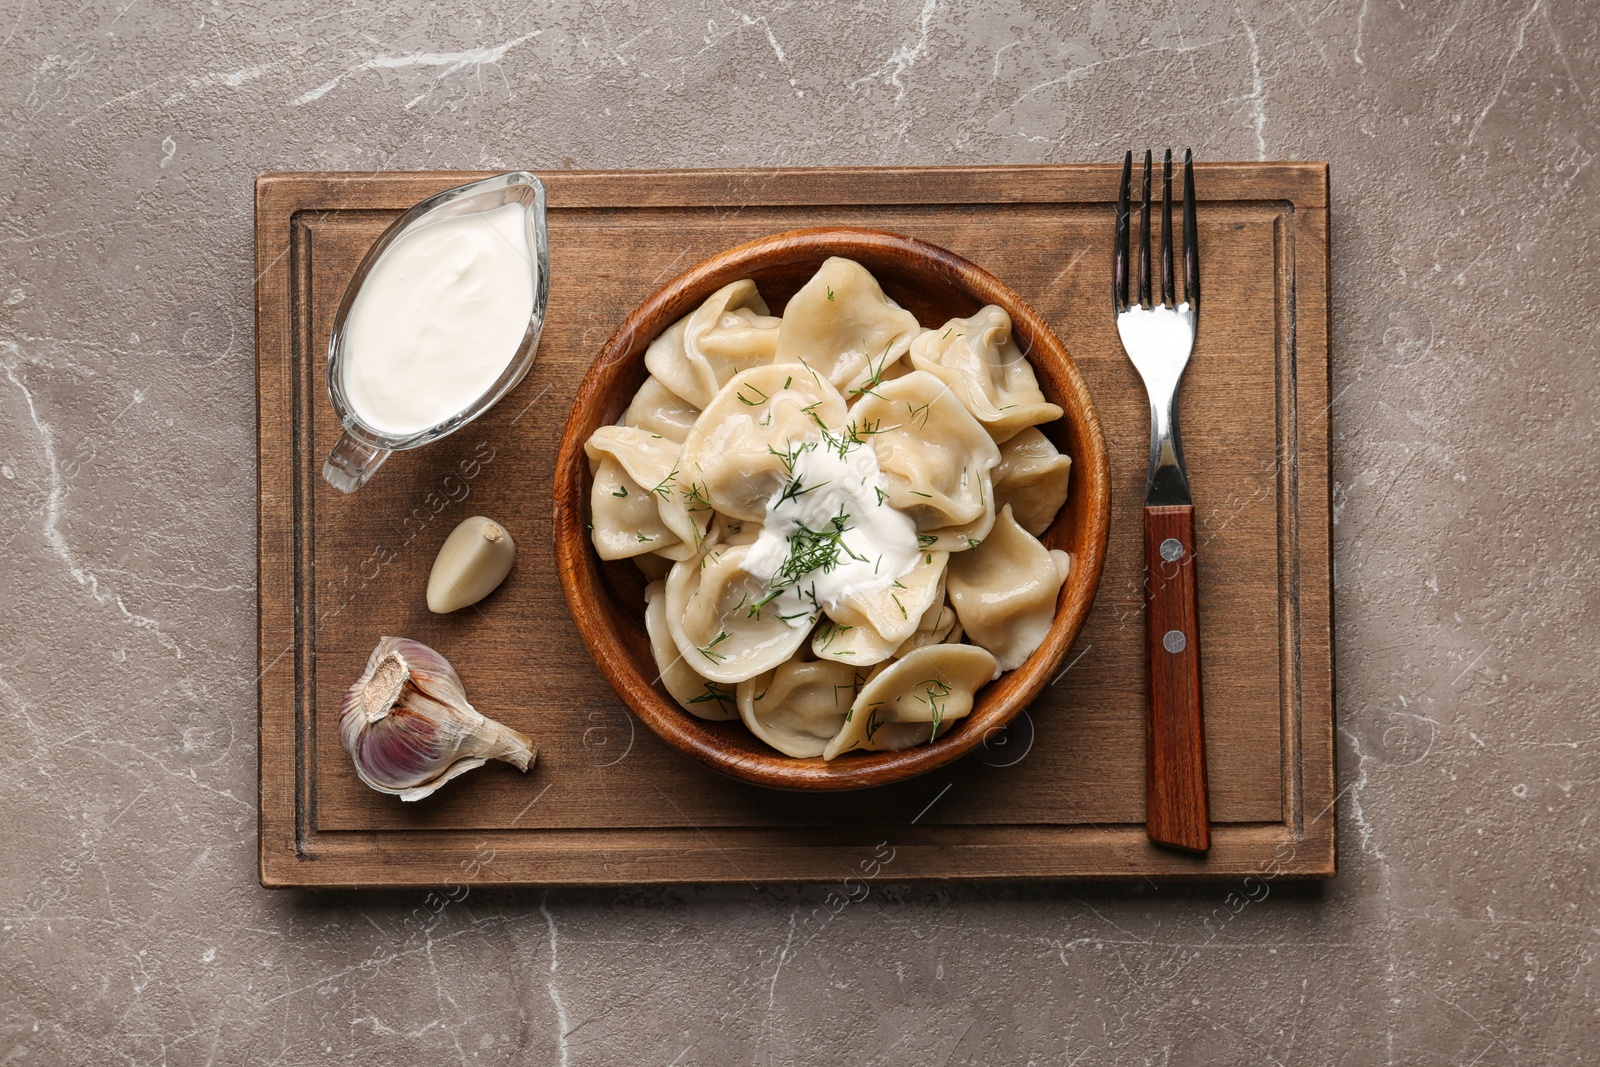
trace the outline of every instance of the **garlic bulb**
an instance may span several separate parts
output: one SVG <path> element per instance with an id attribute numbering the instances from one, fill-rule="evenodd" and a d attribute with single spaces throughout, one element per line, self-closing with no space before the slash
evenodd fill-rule
<path id="1" fill-rule="evenodd" d="M 526 772 L 537 752 L 528 737 L 480 714 L 467 700 L 458 674 L 442 655 L 425 645 L 407 639 L 384 636 L 370 656 L 364 673 L 346 694 L 340 714 L 340 735 L 362 781 L 374 789 L 411 802 L 426 797 L 452 778 L 485 764 L 490 758 L 504 760 Z"/>

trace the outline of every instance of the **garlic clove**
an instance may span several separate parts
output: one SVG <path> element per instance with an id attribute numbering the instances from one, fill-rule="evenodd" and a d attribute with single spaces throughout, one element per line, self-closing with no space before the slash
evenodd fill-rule
<path id="1" fill-rule="evenodd" d="M 441 614 L 452 612 L 480 601 L 501 584 L 511 569 L 515 554 L 514 541 L 504 527 L 483 516 L 475 516 L 465 520 L 456 527 L 441 546 L 431 571 L 427 588 L 427 601 L 430 611 Z"/>
<path id="2" fill-rule="evenodd" d="M 365 672 L 347 692 L 340 714 L 341 740 L 353 759 L 360 779 L 372 788 L 413 802 L 429 795 L 451 779 L 497 758 L 526 771 L 537 755 L 530 738 L 481 714 L 468 702 L 458 674 L 442 655 L 417 641 L 384 636 L 369 657 Z"/>

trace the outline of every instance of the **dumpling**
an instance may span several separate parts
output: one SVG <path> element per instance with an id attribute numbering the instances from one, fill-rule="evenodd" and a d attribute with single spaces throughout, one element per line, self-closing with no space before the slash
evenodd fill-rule
<path id="1" fill-rule="evenodd" d="M 857 435 L 871 442 L 877 458 L 889 504 L 910 516 L 917 525 L 920 545 L 931 550 L 961 551 L 988 535 L 995 509 L 990 474 L 999 461 L 999 451 L 990 436 L 939 378 L 924 372 L 914 372 L 879 385 L 857 402 L 850 415 Z"/>
<path id="2" fill-rule="evenodd" d="M 780 320 L 768 314 L 768 308 L 751 279 L 744 279 L 726 285 L 706 299 L 699 308 L 670 327 L 646 349 L 645 362 L 651 373 L 669 390 L 696 408 L 704 408 L 734 373 L 773 362 L 777 345 Z"/>
<path id="3" fill-rule="evenodd" d="M 674 489 L 678 444 L 639 428 L 608 426 L 597 429 L 585 444 L 593 474 L 591 497 L 592 540 L 601 559 L 621 559 L 654 552 L 681 559 L 693 555 L 694 526 Z"/>
<path id="4" fill-rule="evenodd" d="M 945 569 L 949 554 L 941 551 L 926 551 L 919 554 L 912 569 L 888 587 L 868 594 L 852 593 L 827 609 L 828 620 L 819 629 L 812 643 L 812 651 L 817 657 L 862 667 L 869 666 L 890 658 L 898 647 L 916 631 L 926 611 L 943 599 Z"/>
<path id="5" fill-rule="evenodd" d="M 894 657 L 899 658 L 916 649 L 945 642 L 955 643 L 961 641 L 962 633 L 956 613 L 945 599 L 945 579 L 942 577 L 938 597 L 923 614 L 916 629 L 894 652 Z"/>
<path id="6" fill-rule="evenodd" d="M 1031 365 L 1011 337 L 1011 319 L 999 306 L 987 305 L 970 318 L 953 318 L 941 329 L 924 332 L 911 346 L 910 359 L 916 368 L 934 374 L 948 384 L 997 442 L 1004 442 L 1024 428 L 1061 418 L 1063 409 L 1045 400 Z"/>
<path id="7" fill-rule="evenodd" d="M 678 649 L 666 621 L 666 594 L 664 581 L 654 581 L 647 586 L 645 593 L 647 605 L 645 620 L 653 656 L 659 672 L 659 679 L 666 690 L 686 711 L 700 718 L 715 721 L 733 720 L 739 717 L 736 693 L 722 684 L 704 677 L 694 670 Z"/>
<path id="8" fill-rule="evenodd" d="M 790 479 L 786 459 L 800 443 L 816 438 L 823 428 L 838 430 L 848 417 L 843 396 L 814 371 L 796 362 L 759 367 L 734 376 L 705 408 L 683 445 L 679 483 L 685 493 L 696 493 L 720 514 L 760 523 L 765 518 L 767 503 Z"/>
<path id="9" fill-rule="evenodd" d="M 971 712 L 976 690 L 996 675 L 995 659 L 988 651 L 972 645 L 942 644 L 913 651 L 875 674 L 859 692 L 841 730 L 828 744 L 822 755 L 829 760 L 851 750 L 896 751 L 935 739 L 955 721 Z"/>
<path id="10" fill-rule="evenodd" d="M 996 506 L 1010 505 L 1019 524 L 1035 537 L 1046 530 L 1065 502 L 1068 494 L 1071 458 L 1059 452 L 1046 436 L 1036 428 L 1027 427 L 1000 446 L 1000 462 L 993 472 L 993 484 Z"/>
<path id="11" fill-rule="evenodd" d="M 595 549 L 603 560 L 614 560 L 656 551 L 674 560 L 685 560 L 702 548 L 711 507 L 679 484 L 680 446 L 661 435 L 631 426 L 601 426 L 583 445 L 594 470 L 594 484 L 589 492 L 589 508 L 594 524 Z"/>
<path id="12" fill-rule="evenodd" d="M 902 358 L 921 329 L 914 315 L 898 306 L 884 294 L 876 279 L 859 262 L 831 256 L 786 305 L 778 333 L 776 362 L 803 362 L 819 371 L 839 391 L 848 396 Z"/>
<path id="13" fill-rule="evenodd" d="M 697 673 L 720 683 L 737 683 L 771 669 L 790 658 L 809 636 L 809 625 L 794 626 L 771 610 L 762 610 L 756 605 L 767 592 L 765 583 L 742 568 L 752 546 L 738 545 L 712 548 L 703 556 L 676 563 L 666 579 L 666 623 L 680 652 Z"/>
<path id="14" fill-rule="evenodd" d="M 1040 646 L 1054 620 L 1058 593 L 1066 577 L 1059 560 L 1016 522 L 1010 506 L 1004 507 L 989 534 L 978 548 L 951 557 L 946 588 L 967 638 L 992 652 L 1002 672 L 1018 667 Z"/>
<path id="15" fill-rule="evenodd" d="M 849 714 L 862 680 L 862 674 L 846 664 L 828 661 L 806 661 L 792 659 L 771 670 L 737 685 L 737 714 L 757 737 L 783 754 L 798 758 L 821 756 L 830 740 L 839 732 Z"/>
<path id="16" fill-rule="evenodd" d="M 1070 576 L 1071 570 L 1071 557 L 1069 553 L 1063 550 L 1051 549 L 1050 554 L 1056 566 L 1063 585 Z"/>
<path id="17" fill-rule="evenodd" d="M 623 414 L 620 425 L 639 428 L 681 444 L 701 412 L 667 388 L 659 379 L 652 375 L 646 379 Z"/>

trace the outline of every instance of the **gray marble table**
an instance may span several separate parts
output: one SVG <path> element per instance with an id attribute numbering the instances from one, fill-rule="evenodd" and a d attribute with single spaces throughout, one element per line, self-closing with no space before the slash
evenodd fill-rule
<path id="1" fill-rule="evenodd" d="M 0 3 L 0 718 L 10 742 L 0 764 L 0 1063 L 1125 1064 L 1253 1063 L 1580 1064 L 1599 1049 L 1597 809 L 1596 339 L 1600 30 L 1579 0 L 1144 5 L 909 2 L 752 6 L 461 2 L 345 10 L 284 0 L 234 3 Z M 476 893 L 432 916 L 421 894 L 270 894 L 255 883 L 252 177 L 261 170 L 1075 162 L 1111 159 L 1144 144 L 1194 144 L 1206 159 L 1330 159 L 1334 194 L 1334 465 L 1341 875 L 1329 885 L 1282 885 L 1236 912 L 1229 887 L 879 887 L 815 936 L 796 932 L 822 888 Z"/>

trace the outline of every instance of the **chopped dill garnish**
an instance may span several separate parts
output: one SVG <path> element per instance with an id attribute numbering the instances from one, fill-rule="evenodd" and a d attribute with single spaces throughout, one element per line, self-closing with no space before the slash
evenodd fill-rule
<path id="1" fill-rule="evenodd" d="M 873 358 L 869 355 L 867 361 L 868 378 L 859 389 L 851 389 L 849 396 L 854 397 L 865 395 L 878 395 L 874 391 L 881 383 L 885 372 L 890 362 L 888 355 L 893 346 L 891 342 L 879 357 L 875 368 Z"/>
<path id="2" fill-rule="evenodd" d="M 703 683 L 706 691 L 684 701 L 685 704 L 697 704 L 715 700 L 718 704 L 732 703 L 736 700 L 734 694 L 723 688 L 718 682 L 707 680 Z"/>
<path id="3" fill-rule="evenodd" d="M 707 646 L 698 646 L 698 651 L 709 660 L 715 663 L 720 663 L 726 658 L 725 654 L 717 653 L 711 650 L 731 636 L 726 630 L 720 632 Z"/>
<path id="4" fill-rule="evenodd" d="M 851 625 L 835 623 L 831 620 L 826 620 L 820 630 L 818 635 L 821 640 L 821 644 L 817 646 L 817 652 L 829 651 L 833 642 L 839 635 L 852 629 Z"/>
<path id="5" fill-rule="evenodd" d="M 924 695 L 913 695 L 915 700 L 928 704 L 931 712 L 932 730 L 930 734 L 930 741 L 935 740 L 945 712 L 947 699 L 953 692 L 951 686 L 939 679 L 928 679 L 916 684 Z"/>
<path id="6" fill-rule="evenodd" d="M 911 490 L 910 492 L 914 495 L 928 499 L 932 499 L 932 494 L 919 491 Z"/>
<path id="7" fill-rule="evenodd" d="M 781 451 L 768 444 L 768 450 L 771 455 L 778 457 L 789 474 L 793 474 L 794 466 L 800 455 L 814 447 L 812 442 L 802 442 L 798 444 L 790 443 L 787 450 Z"/>
<path id="8" fill-rule="evenodd" d="M 776 504 L 780 504 L 787 500 L 795 499 L 821 488 L 830 482 L 824 481 L 808 486 L 803 486 L 802 480 L 797 477 L 791 479 L 785 487 Z"/>
<path id="9" fill-rule="evenodd" d="M 736 396 L 739 401 L 747 406 L 758 406 L 769 399 L 766 394 L 757 387 L 747 382 L 741 385 L 740 389 L 736 392 Z M 753 392 L 758 399 L 753 400 L 746 397 L 743 392 L 747 388 Z"/>
<path id="10" fill-rule="evenodd" d="M 619 485 L 617 490 L 611 494 L 615 497 L 624 498 L 628 496 L 628 491 L 625 485 Z"/>
<path id="11" fill-rule="evenodd" d="M 678 473 L 678 468 L 675 466 L 664 479 L 651 489 L 651 492 L 657 495 L 663 500 L 668 499 L 670 492 L 670 487 L 674 483 Z"/>
<path id="12" fill-rule="evenodd" d="M 846 459 L 850 453 L 865 444 L 864 437 L 880 434 L 898 428 L 898 426 L 883 428 L 880 421 L 858 424 L 852 422 L 839 432 L 830 431 L 826 426 L 822 427 L 822 443 L 842 459 Z"/>
<path id="13" fill-rule="evenodd" d="M 704 494 L 703 487 L 698 483 L 693 483 L 687 488 L 680 488 L 680 492 L 686 500 L 686 510 L 693 514 L 712 510 L 712 506 Z"/>
<path id="14" fill-rule="evenodd" d="M 918 542 L 920 547 L 930 547 L 938 542 L 938 536 L 931 534 L 918 535 Z"/>
<path id="15" fill-rule="evenodd" d="M 886 504 L 888 500 L 888 494 L 880 487 L 876 486 L 874 487 L 877 497 L 878 506 L 882 506 Z"/>
<path id="16" fill-rule="evenodd" d="M 835 296 L 834 292 L 831 288 L 831 286 L 826 286 L 827 294 L 827 300 L 832 301 L 834 300 Z"/>

